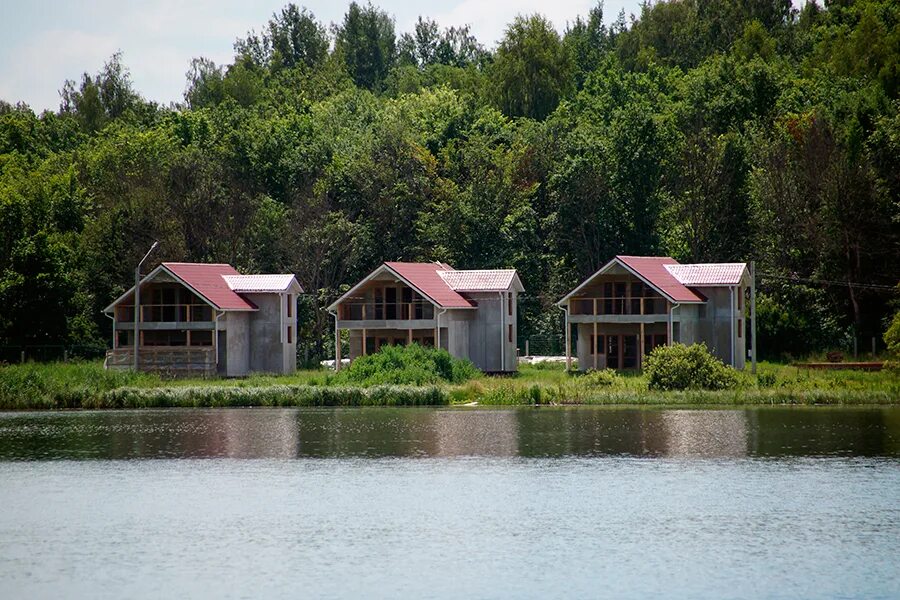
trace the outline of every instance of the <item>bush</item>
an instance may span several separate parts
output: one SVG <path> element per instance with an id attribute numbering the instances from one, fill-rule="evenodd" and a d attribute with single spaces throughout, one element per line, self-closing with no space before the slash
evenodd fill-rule
<path id="1" fill-rule="evenodd" d="M 759 373 L 757 376 L 757 383 L 758 387 L 763 388 L 767 388 L 774 387 L 776 383 L 776 375 L 773 373 Z"/>
<path id="2" fill-rule="evenodd" d="M 470 361 L 454 358 L 446 350 L 422 347 L 416 343 L 406 346 L 385 346 L 377 353 L 356 358 L 351 364 L 332 379 L 338 383 L 352 383 L 369 386 L 386 384 L 403 385 L 425 385 L 443 383 L 462 383 L 478 376 L 480 373 Z"/>
<path id="3" fill-rule="evenodd" d="M 592 370 L 583 375 L 579 379 L 579 383 L 588 387 L 605 387 L 612 386 L 621 380 L 620 376 L 613 369 L 604 369 L 602 370 Z"/>
<path id="4" fill-rule="evenodd" d="M 678 390 L 697 389 L 718 390 L 732 388 L 738 384 L 737 372 L 711 355 L 704 344 L 695 344 L 688 346 L 681 344 L 675 344 L 671 346 L 659 346 L 646 358 L 644 371 L 648 379 L 649 388 L 653 390 Z"/>

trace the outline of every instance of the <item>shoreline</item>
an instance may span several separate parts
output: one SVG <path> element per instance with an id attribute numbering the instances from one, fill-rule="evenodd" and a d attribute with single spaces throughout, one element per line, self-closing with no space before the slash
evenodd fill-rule
<path id="1" fill-rule="evenodd" d="M 169 379 L 146 373 L 105 371 L 99 362 L 30 363 L 0 367 L 0 410 L 126 409 L 180 407 L 245 407 L 466 406 L 577 406 L 581 405 L 687 407 L 790 406 L 881 406 L 900 405 L 900 376 L 892 372 L 819 371 L 808 374 L 790 366 L 776 363 L 761 364 L 758 376 L 739 371 L 737 386 L 724 390 L 657 391 L 649 389 L 648 379 L 640 373 L 612 374 L 608 372 L 586 375 L 569 373 L 555 366 L 522 365 L 517 375 L 506 377 L 477 376 L 462 383 L 413 380 L 403 385 L 348 382 L 325 370 L 302 370 L 288 376 L 254 375 L 244 379 Z"/>
<path id="2" fill-rule="evenodd" d="M 240 386 L 202 385 L 142 388 L 125 387 L 102 391 L 82 389 L 72 389 L 38 397 L 18 398 L 13 403 L 6 397 L 0 404 L 1 411 L 111 410 L 157 408 L 237 408 L 270 407 L 451 407 L 456 408 L 605 406 L 614 407 L 708 408 L 812 406 L 900 406 L 900 397 L 889 391 L 879 390 L 863 391 L 813 389 L 809 391 L 753 389 L 714 391 L 695 390 L 662 392 L 629 390 L 597 390 L 583 391 L 573 398 L 559 397 L 560 390 L 537 385 L 513 390 L 501 387 L 478 394 L 466 394 L 465 400 L 453 400 L 462 391 L 460 387 L 391 385 L 366 387 L 348 386 L 299 385 Z"/>

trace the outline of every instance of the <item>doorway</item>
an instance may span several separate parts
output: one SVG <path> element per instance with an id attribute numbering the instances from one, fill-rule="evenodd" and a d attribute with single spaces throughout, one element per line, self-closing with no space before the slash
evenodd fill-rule
<path id="1" fill-rule="evenodd" d="M 606 334 L 606 343 L 607 367 L 613 369 L 635 369 L 638 367 L 639 355 L 639 345 L 638 335 L 634 334 Z"/>

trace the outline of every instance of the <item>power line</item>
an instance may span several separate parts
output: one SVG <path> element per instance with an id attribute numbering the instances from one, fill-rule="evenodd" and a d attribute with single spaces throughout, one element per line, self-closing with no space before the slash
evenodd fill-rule
<path id="1" fill-rule="evenodd" d="M 869 283 L 850 282 L 820 279 L 804 278 L 792 276 L 785 276 L 759 272 L 758 275 L 762 278 L 783 280 L 794 283 L 805 283 L 846 287 L 883 291 L 888 291 L 897 292 L 897 286 Z"/>

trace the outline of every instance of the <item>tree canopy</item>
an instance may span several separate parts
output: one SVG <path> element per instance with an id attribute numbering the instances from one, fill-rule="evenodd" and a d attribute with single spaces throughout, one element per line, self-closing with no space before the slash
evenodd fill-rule
<path id="1" fill-rule="evenodd" d="M 890 0 L 808 3 L 798 12 L 788 0 L 668 0 L 644 5 L 640 15 L 605 25 L 600 4 L 558 33 L 542 15 L 513 16 L 497 48 L 486 48 L 465 28 L 444 28 L 425 16 L 398 37 L 391 16 L 372 4 L 351 3 L 342 21 L 329 27 L 291 3 L 237 42 L 232 63 L 219 65 L 199 56 L 189 65 L 183 103 L 164 107 L 143 99 L 118 53 L 99 72 L 62 84 L 60 110 L 36 114 L 26 105 L 0 100 L 0 345 L 102 343 L 110 338 L 110 323 L 100 311 L 128 286 L 134 264 L 154 239 L 162 243 L 153 260 L 232 262 L 238 269 L 294 272 L 308 292 L 302 298 L 300 348 L 309 360 L 326 356 L 331 328 L 323 306 L 384 260 L 442 260 L 461 268 L 515 267 L 524 284 L 519 327 L 522 337 L 563 335 L 555 301 L 616 254 L 666 254 L 683 261 L 756 261 L 759 275 L 759 345 L 766 355 L 798 354 L 845 345 L 854 336 L 881 337 L 893 315 L 900 260 L 900 5 Z"/>

